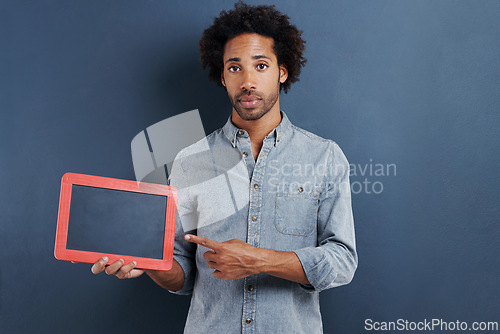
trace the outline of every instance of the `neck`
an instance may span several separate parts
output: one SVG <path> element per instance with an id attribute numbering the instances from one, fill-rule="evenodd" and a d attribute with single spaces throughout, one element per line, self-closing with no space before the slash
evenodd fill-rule
<path id="1" fill-rule="evenodd" d="M 281 121 L 281 115 L 279 105 L 279 103 L 276 103 L 271 110 L 270 110 L 263 116 L 260 119 L 247 121 L 241 118 L 238 114 L 233 108 L 231 120 L 232 120 L 233 124 L 239 128 L 244 129 L 249 134 L 251 145 L 252 152 L 254 160 L 256 161 L 262 147 L 264 138 L 275 128 L 278 126 Z"/>
<path id="2" fill-rule="evenodd" d="M 280 124 L 281 120 L 281 116 L 280 109 L 278 104 L 277 104 L 263 116 L 259 119 L 255 120 L 245 120 L 240 117 L 237 112 L 233 108 L 231 120 L 232 120 L 233 124 L 239 128 L 244 129 L 249 135 L 252 145 L 256 145 L 261 146 L 264 139 L 268 134 Z"/>

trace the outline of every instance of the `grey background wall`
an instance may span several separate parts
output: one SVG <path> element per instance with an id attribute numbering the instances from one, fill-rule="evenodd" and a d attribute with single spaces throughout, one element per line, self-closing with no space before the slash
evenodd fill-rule
<path id="1" fill-rule="evenodd" d="M 307 40 L 307 63 L 300 80 L 280 102 L 294 124 L 338 142 L 352 165 L 353 200 L 360 264 L 354 281 L 347 286 L 321 293 L 325 333 L 365 333 L 365 318 L 380 321 L 439 319 L 446 321 L 499 321 L 500 308 L 499 221 L 499 190 L 500 30 L 500 1 L 350 1 L 276 1 L 277 8 L 288 14 Z M 67 171 L 120 178 L 134 179 L 129 141 L 141 130 L 163 119 L 193 109 L 199 108 L 207 133 L 222 125 L 231 110 L 224 91 L 208 81 L 199 64 L 197 43 L 203 30 L 222 9 L 231 9 L 234 1 L 0 1 L 0 333 L 84 333 L 181 332 L 190 299 L 169 294 L 144 277 L 123 281 L 106 276 L 92 276 L 89 265 L 56 261 L 53 256 L 60 178 Z"/>

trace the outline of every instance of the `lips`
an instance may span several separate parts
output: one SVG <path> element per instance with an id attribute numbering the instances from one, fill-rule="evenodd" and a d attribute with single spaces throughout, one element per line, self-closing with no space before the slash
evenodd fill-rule
<path id="1" fill-rule="evenodd" d="M 242 106 L 246 108 L 252 108 L 256 106 L 260 103 L 261 99 L 257 98 L 259 97 L 251 96 L 244 96 L 240 98 L 239 101 Z"/>

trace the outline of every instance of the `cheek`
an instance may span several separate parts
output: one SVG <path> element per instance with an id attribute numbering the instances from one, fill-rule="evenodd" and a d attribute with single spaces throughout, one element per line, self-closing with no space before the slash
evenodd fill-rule
<path id="1" fill-rule="evenodd" d="M 270 81 L 270 86 L 271 84 L 274 89 L 277 85 L 279 88 L 281 78 L 279 74 L 279 71 L 277 76 L 273 76 L 273 77 Z"/>
<path id="2" fill-rule="evenodd" d="M 225 87 L 227 91 L 231 91 L 234 90 L 238 83 L 237 82 L 236 78 L 233 75 L 232 77 L 226 78 L 225 81 Z"/>

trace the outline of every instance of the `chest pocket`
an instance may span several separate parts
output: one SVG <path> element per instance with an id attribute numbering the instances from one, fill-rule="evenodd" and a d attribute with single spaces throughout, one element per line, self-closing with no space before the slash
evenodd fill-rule
<path id="1" fill-rule="evenodd" d="M 275 218 L 275 226 L 278 231 L 283 234 L 299 236 L 307 236 L 311 235 L 317 231 L 317 214 L 319 202 L 318 196 L 319 190 L 310 188 L 307 192 L 300 184 L 296 189 L 287 189 L 281 193 L 279 187 L 276 195 Z"/>

